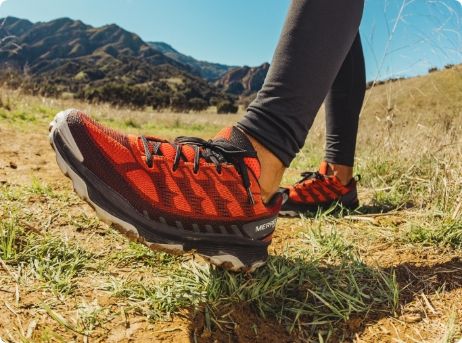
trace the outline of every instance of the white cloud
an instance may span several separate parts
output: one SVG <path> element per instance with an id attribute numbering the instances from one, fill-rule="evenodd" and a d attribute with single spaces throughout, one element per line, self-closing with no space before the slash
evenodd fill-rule
<path id="1" fill-rule="evenodd" d="M 0 0 L 0 5 L 1 7 L 3 3 L 7 1 L 5 0 Z M 462 1 L 462 0 L 459 0 L 461 1 Z"/>
<path id="2" fill-rule="evenodd" d="M 462 5 L 462 0 L 455 0 L 458 2 Z M 2 0 L 0 0 L 0 1 L 1 1 Z M 5 1 L 6 1 L 7 0 L 5 0 Z"/>

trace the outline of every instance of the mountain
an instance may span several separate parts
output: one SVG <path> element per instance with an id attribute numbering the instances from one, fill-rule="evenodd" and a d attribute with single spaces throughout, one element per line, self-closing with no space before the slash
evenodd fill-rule
<path id="1" fill-rule="evenodd" d="M 190 56 L 185 55 L 179 52 L 172 47 L 168 44 L 163 42 L 147 42 L 153 49 L 161 52 L 165 55 L 174 60 L 182 64 L 190 67 L 193 74 L 209 81 L 215 81 L 219 79 L 231 69 L 235 68 L 235 66 L 229 66 L 221 64 L 216 63 L 212 63 L 204 61 L 200 61 Z"/>
<path id="2" fill-rule="evenodd" d="M 192 65 L 181 62 L 152 47 L 135 34 L 127 31 L 114 24 L 96 28 L 77 20 L 62 18 L 46 22 L 33 23 L 29 21 L 12 17 L 0 19 L 0 81 L 14 87 L 20 87 L 31 93 L 56 96 L 64 92 L 72 93 L 76 97 L 92 101 L 106 101 L 116 105 L 151 106 L 158 108 L 169 107 L 180 110 L 201 109 L 216 103 L 233 101 L 232 97 L 224 94 L 216 87 L 198 76 Z"/>
<path id="3" fill-rule="evenodd" d="M 270 66 L 267 62 L 258 67 L 250 67 L 246 66 L 242 67 L 237 67 L 230 70 L 219 79 L 215 84 L 223 89 L 227 93 L 244 97 L 250 96 L 259 91 L 262 86 Z"/>
<path id="4" fill-rule="evenodd" d="M 230 66 L 196 60 L 192 57 L 182 54 L 177 51 L 167 43 L 159 42 L 149 42 L 148 44 L 154 49 L 163 53 L 174 60 L 190 67 L 193 74 L 212 82 L 226 93 L 237 96 L 244 102 L 248 102 L 248 98 L 254 96 L 261 88 L 269 69 L 269 64 L 265 63 L 257 67 L 242 66 L 244 67 Z"/>

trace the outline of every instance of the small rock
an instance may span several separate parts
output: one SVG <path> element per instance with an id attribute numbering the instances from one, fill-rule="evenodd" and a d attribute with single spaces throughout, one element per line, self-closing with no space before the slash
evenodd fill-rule
<path id="1" fill-rule="evenodd" d="M 15 162 L 9 162 L 9 164 L 10 168 L 15 169 L 17 169 L 18 166 L 17 165 Z"/>

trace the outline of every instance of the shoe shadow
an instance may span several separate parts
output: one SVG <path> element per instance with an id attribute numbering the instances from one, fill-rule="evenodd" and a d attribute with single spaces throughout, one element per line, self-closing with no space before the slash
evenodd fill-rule
<path id="1" fill-rule="evenodd" d="M 462 288 L 462 261 L 458 259 L 428 267 L 405 263 L 389 269 L 372 268 L 359 261 L 349 259 L 328 264 L 324 262 L 273 256 L 265 267 L 252 274 L 237 274 L 211 268 L 209 285 L 206 290 L 209 301 L 190 313 L 190 325 L 190 342 L 302 342 L 322 340 L 332 342 L 350 341 L 364 332 L 367 327 L 386 317 L 398 316 L 402 307 L 424 294 L 429 296 L 438 292 Z"/>
<path id="2" fill-rule="evenodd" d="M 409 209 L 415 206 L 413 203 L 409 202 L 402 204 L 397 205 L 389 202 L 371 202 L 371 203 L 363 205 L 352 211 L 352 213 L 360 215 L 384 214 L 392 212 Z"/>
<path id="3" fill-rule="evenodd" d="M 370 202 L 353 209 L 345 207 L 340 204 L 336 204 L 326 209 L 321 209 L 317 212 L 308 212 L 303 214 L 304 217 L 309 218 L 317 218 L 325 216 L 331 216 L 336 218 L 340 218 L 351 215 L 362 216 L 378 215 L 385 214 L 393 212 L 397 212 L 415 207 L 413 206 L 415 205 L 409 202 L 404 204 L 399 204 L 399 205 L 387 202 Z"/>

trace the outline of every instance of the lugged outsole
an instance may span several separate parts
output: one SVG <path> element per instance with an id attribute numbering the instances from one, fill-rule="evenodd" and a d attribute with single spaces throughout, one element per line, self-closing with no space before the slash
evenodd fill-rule
<path id="1" fill-rule="evenodd" d="M 214 265 L 235 272 L 252 272 L 266 264 L 266 261 L 257 261 L 249 265 L 245 265 L 238 257 L 231 255 L 224 255 L 210 256 L 199 253 L 193 250 L 185 250 L 182 244 L 165 244 L 149 242 L 140 235 L 137 228 L 131 224 L 120 219 L 109 213 L 90 199 L 86 185 L 83 179 L 69 166 L 61 155 L 54 142 L 54 136 L 55 130 L 59 130 L 61 136 L 64 136 L 64 140 L 73 150 L 78 149 L 73 139 L 67 126 L 66 118 L 72 109 L 58 113 L 49 125 L 49 139 L 51 146 L 55 152 L 57 163 L 62 173 L 70 179 L 73 185 L 74 190 L 79 197 L 90 205 L 94 209 L 97 216 L 104 222 L 111 225 L 121 233 L 131 240 L 145 245 L 155 251 L 161 251 L 177 255 L 190 252 L 195 253 Z M 83 162 L 83 158 L 79 150 L 76 154 L 76 158 Z M 60 130 L 63 126 L 63 132 Z"/>

